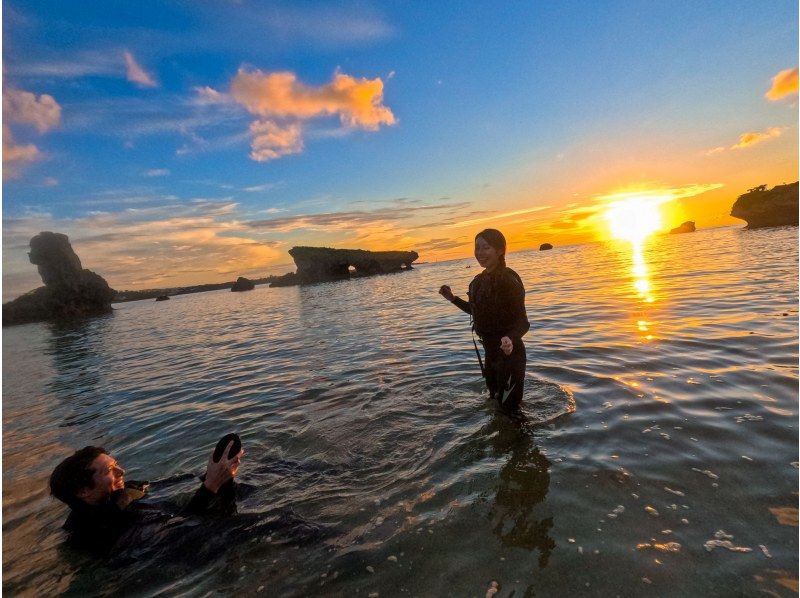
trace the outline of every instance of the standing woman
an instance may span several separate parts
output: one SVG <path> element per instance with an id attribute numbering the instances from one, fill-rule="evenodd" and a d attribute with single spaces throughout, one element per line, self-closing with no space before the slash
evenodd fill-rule
<path id="1" fill-rule="evenodd" d="M 525 375 L 526 355 L 522 337 L 530 328 L 525 307 L 525 290 L 519 275 L 505 264 L 506 241 L 501 232 L 495 229 L 485 229 L 475 236 L 475 258 L 484 270 L 471 281 L 468 291 L 468 302 L 454 295 L 448 285 L 440 287 L 440 294 L 472 317 L 473 328 L 480 339 L 485 351 L 485 361 L 484 374 L 491 397 L 497 400 L 502 408 L 511 411 L 519 409 L 522 399 Z"/>

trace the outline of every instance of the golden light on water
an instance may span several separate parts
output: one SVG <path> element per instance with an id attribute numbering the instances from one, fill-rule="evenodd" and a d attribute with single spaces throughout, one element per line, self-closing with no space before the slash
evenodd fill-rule
<path id="1" fill-rule="evenodd" d="M 659 206 L 674 199 L 670 196 L 651 194 L 622 193 L 606 198 L 612 200 L 606 207 L 604 214 L 611 236 L 616 239 L 627 241 L 631 244 L 632 254 L 632 265 L 631 269 L 634 289 L 643 304 L 642 309 L 656 301 L 648 274 L 648 268 L 644 254 L 644 245 L 647 238 L 663 228 L 662 216 Z M 652 331 L 653 323 L 645 313 L 639 313 L 635 324 L 642 338 L 649 341 L 654 338 Z"/>

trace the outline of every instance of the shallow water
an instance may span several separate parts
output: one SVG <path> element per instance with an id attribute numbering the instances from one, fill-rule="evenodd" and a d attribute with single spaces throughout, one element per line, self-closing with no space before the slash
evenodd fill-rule
<path id="1" fill-rule="evenodd" d="M 435 293 L 445 282 L 461 295 L 479 268 L 470 260 L 424 265 L 406 273 L 298 288 L 259 288 L 249 293 L 214 292 L 116 305 L 113 316 L 70 325 L 29 324 L 3 330 L 3 588 L 13 594 L 74 593 L 203 594 L 215 591 L 277 595 L 483 596 L 492 579 L 500 583 L 498 596 L 567 595 L 625 596 L 795 594 L 798 565 L 797 515 L 798 459 L 798 228 L 748 231 L 735 227 L 651 239 L 638 256 L 627 243 L 594 244 L 512 254 L 507 261 L 525 280 L 531 331 L 527 336 L 530 420 L 522 426 L 497 413 L 487 399 L 471 341 L 467 317 Z M 240 432 L 247 452 L 239 478 L 247 492 L 239 512 L 268 518 L 283 507 L 329 531 L 324 539 L 303 543 L 256 533 L 221 534 L 228 550 L 204 560 L 162 552 L 121 567 L 100 567 L 62 548 L 65 509 L 45 493 L 49 471 L 73 449 L 90 443 L 106 446 L 136 479 L 166 480 L 154 498 L 185 496 L 197 484 L 186 473 L 200 474 L 217 439 L 228 431 Z M 732 545 L 753 548 L 745 553 L 703 547 L 719 530 L 733 536 Z"/>

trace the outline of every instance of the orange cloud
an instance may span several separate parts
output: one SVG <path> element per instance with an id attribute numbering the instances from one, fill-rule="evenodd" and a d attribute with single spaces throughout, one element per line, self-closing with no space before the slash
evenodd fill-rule
<path id="1" fill-rule="evenodd" d="M 5 179 L 18 177 L 24 165 L 42 159 L 42 154 L 35 144 L 18 144 L 15 140 L 10 125 L 12 123 L 33 125 L 39 133 L 43 133 L 59 125 L 61 115 L 61 107 L 52 96 L 45 94 L 38 96 L 30 92 L 10 88 L 3 92 L 3 113 L 4 121 L 2 134 L 3 138 L 3 176 Z"/>
<path id="2" fill-rule="evenodd" d="M 788 96 L 798 94 L 798 68 L 784 70 L 775 75 L 772 80 L 772 87 L 765 93 L 765 97 L 772 101 L 776 101 Z"/>
<path id="3" fill-rule="evenodd" d="M 741 135 L 737 144 L 731 146 L 731 149 L 743 149 L 757 144 L 772 138 L 782 135 L 783 129 L 779 127 L 772 127 L 764 132 L 748 132 Z"/>
<path id="4" fill-rule="evenodd" d="M 124 53 L 124 57 L 127 69 L 127 80 L 143 87 L 157 87 L 158 85 L 153 77 L 140 66 L 130 52 L 126 51 Z"/>
<path id="5" fill-rule="evenodd" d="M 7 89 L 3 95 L 3 118 L 8 122 L 31 124 L 42 134 L 60 124 L 61 108 L 52 96 L 45 94 L 38 96 L 30 92 L 14 89 Z"/>
<path id="6" fill-rule="evenodd" d="M 29 144 L 21 145 L 16 143 L 9 127 L 3 124 L 3 140 L 2 147 L 3 155 L 2 160 L 4 165 L 3 174 L 4 179 L 16 178 L 21 173 L 21 167 L 28 163 L 33 162 L 41 158 L 41 153 L 34 144 Z"/>
<path id="7" fill-rule="evenodd" d="M 265 120 L 263 121 L 256 121 L 251 124 L 249 129 L 253 137 L 251 146 L 252 150 L 250 156 L 253 160 L 261 162 L 279 158 L 283 156 L 301 152 L 303 148 L 303 143 L 300 126 L 296 123 L 283 128 L 271 121 Z"/>
<path id="8" fill-rule="evenodd" d="M 382 125 L 394 125 L 396 120 L 391 110 L 383 104 L 383 81 L 379 78 L 370 80 L 365 78 L 357 79 L 351 76 L 337 72 L 330 83 L 317 87 L 308 86 L 298 81 L 296 75 L 290 72 L 265 73 L 259 70 L 252 71 L 240 70 L 232 81 L 231 96 L 251 113 L 260 116 L 287 118 L 303 120 L 320 116 L 337 115 L 346 126 L 376 130 Z"/>

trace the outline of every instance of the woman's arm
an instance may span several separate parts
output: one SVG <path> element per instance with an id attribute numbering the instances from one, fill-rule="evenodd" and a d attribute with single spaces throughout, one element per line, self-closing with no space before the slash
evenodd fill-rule
<path id="1" fill-rule="evenodd" d="M 472 308 L 470 303 L 453 294 L 449 286 L 444 285 L 440 288 L 439 293 L 449 301 L 454 304 L 458 307 L 463 311 L 469 314 L 472 314 Z"/>
<path id="2" fill-rule="evenodd" d="M 510 326 L 505 336 L 507 336 L 512 339 L 520 339 L 530 330 L 530 324 L 527 315 L 525 305 L 525 290 L 521 280 L 516 273 L 509 273 L 504 301 L 508 306 L 510 313 Z"/>

